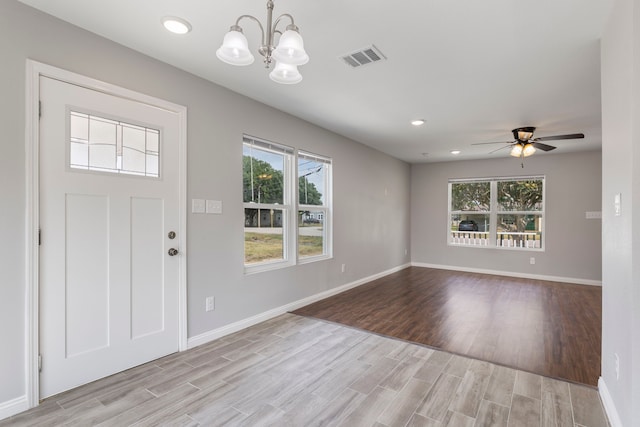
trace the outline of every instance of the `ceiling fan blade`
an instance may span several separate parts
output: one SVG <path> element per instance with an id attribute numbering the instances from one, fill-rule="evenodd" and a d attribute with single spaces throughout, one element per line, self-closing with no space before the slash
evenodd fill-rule
<path id="1" fill-rule="evenodd" d="M 576 134 L 559 135 L 534 138 L 533 140 L 534 142 L 545 141 L 558 140 L 575 139 L 579 139 L 584 138 L 584 134 L 580 133 L 574 133 Z"/>
<path id="2" fill-rule="evenodd" d="M 494 144 L 511 144 L 515 141 L 502 141 L 498 142 L 487 142 L 473 143 L 470 145 L 477 145 Z"/>
<path id="3" fill-rule="evenodd" d="M 537 142 L 532 142 L 531 144 L 537 149 L 539 149 L 543 151 L 550 151 L 555 149 L 557 147 Z"/>
<path id="4" fill-rule="evenodd" d="M 488 154 L 492 154 L 493 153 L 501 150 L 507 148 L 511 148 L 511 145 L 507 145 L 509 146 L 504 146 L 493 150 L 488 153 Z"/>

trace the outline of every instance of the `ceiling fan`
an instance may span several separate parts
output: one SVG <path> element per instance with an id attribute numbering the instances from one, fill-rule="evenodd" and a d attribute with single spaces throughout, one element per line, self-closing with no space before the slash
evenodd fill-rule
<path id="1" fill-rule="evenodd" d="M 541 143 L 544 141 L 574 139 L 579 139 L 584 138 L 584 134 L 580 133 L 533 138 L 536 127 L 521 127 L 512 130 L 515 141 L 475 143 L 471 145 L 496 144 L 509 144 L 489 152 L 492 153 L 507 148 L 511 148 L 510 155 L 514 157 L 524 158 L 534 154 L 537 148 L 543 151 L 551 151 L 557 147 Z"/>

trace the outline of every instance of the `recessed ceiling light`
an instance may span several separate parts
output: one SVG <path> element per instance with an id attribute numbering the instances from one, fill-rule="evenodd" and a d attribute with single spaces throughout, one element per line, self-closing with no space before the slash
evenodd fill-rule
<path id="1" fill-rule="evenodd" d="M 163 18 L 162 21 L 163 26 L 169 31 L 176 34 L 185 34 L 191 31 L 192 28 L 190 23 L 185 20 L 181 18 L 168 16 Z"/>
<path id="2" fill-rule="evenodd" d="M 425 120 L 423 119 L 415 119 L 417 120 L 412 120 L 411 123 L 414 126 L 420 126 L 424 124 L 425 122 Z"/>
<path id="3" fill-rule="evenodd" d="M 450 153 L 454 155 L 457 155 L 461 153 L 461 151 L 459 150 L 451 150 Z"/>

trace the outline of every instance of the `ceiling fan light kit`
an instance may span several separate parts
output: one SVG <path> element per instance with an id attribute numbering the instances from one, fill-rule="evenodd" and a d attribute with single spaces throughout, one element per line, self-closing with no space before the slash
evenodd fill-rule
<path id="1" fill-rule="evenodd" d="M 273 0 L 267 0 L 267 14 L 266 31 L 261 22 L 251 15 L 242 15 L 237 18 L 235 25 L 231 26 L 229 32 L 225 35 L 222 46 L 216 52 L 216 56 L 225 63 L 238 66 L 246 66 L 254 62 L 254 58 L 248 47 L 248 42 L 239 24 L 242 19 L 249 19 L 257 23 L 262 33 L 262 39 L 258 51 L 264 58 L 265 67 L 270 68 L 272 61 L 276 62 L 274 69 L 269 75 L 274 82 L 285 84 L 294 84 L 302 81 L 302 76 L 296 67 L 306 64 L 310 59 L 304 48 L 304 44 L 298 28 L 294 22 L 294 18 L 289 14 L 282 14 L 273 22 L 273 15 L 274 4 Z M 291 21 L 286 27 L 284 33 L 278 30 L 278 24 L 285 18 Z M 280 34 L 278 47 L 274 46 L 275 33 Z"/>
<path id="2" fill-rule="evenodd" d="M 495 142 L 490 142 L 476 143 L 471 145 L 498 144 L 509 144 L 505 146 L 492 151 L 491 153 L 502 150 L 504 148 L 511 148 L 510 155 L 514 157 L 523 158 L 533 155 L 537 150 L 548 151 L 554 150 L 556 147 L 542 143 L 541 141 L 573 139 L 580 139 L 584 138 L 584 134 L 580 133 L 533 138 L 536 127 L 520 127 L 512 130 L 515 141 Z"/>
<path id="3" fill-rule="evenodd" d="M 531 139 L 535 130 L 535 127 L 520 127 L 522 128 L 517 128 L 512 130 L 515 139 L 521 141 L 527 141 Z"/>
<path id="4" fill-rule="evenodd" d="M 520 156 L 526 157 L 530 156 L 535 153 L 536 149 L 531 143 L 524 143 L 520 142 L 514 145 L 509 154 L 514 157 L 522 157 Z"/>

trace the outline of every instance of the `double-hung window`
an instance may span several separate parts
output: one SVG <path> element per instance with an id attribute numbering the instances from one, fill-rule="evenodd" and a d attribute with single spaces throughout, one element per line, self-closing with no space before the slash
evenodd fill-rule
<path id="1" fill-rule="evenodd" d="M 290 230 L 292 221 L 293 202 L 291 179 L 293 168 L 294 152 L 292 148 L 255 139 L 245 136 L 243 140 L 243 185 L 245 252 L 245 266 L 256 270 L 291 263 L 291 248 L 294 244 Z"/>
<path id="2" fill-rule="evenodd" d="M 293 148 L 244 135 L 243 142 L 243 194 L 244 216 L 244 264 L 246 273 L 262 271 L 303 262 L 308 262 L 331 257 L 331 159 L 305 152 L 297 152 Z"/>
<path id="3" fill-rule="evenodd" d="M 330 207 L 331 196 L 330 192 L 331 186 L 331 159 L 300 151 L 297 156 L 298 160 L 298 257 L 301 262 L 330 257 L 331 243 L 331 212 Z"/>
<path id="4" fill-rule="evenodd" d="M 544 177 L 536 176 L 532 177 L 449 180 L 449 212 L 448 241 L 450 245 L 538 250 L 543 249 L 544 209 Z"/>

